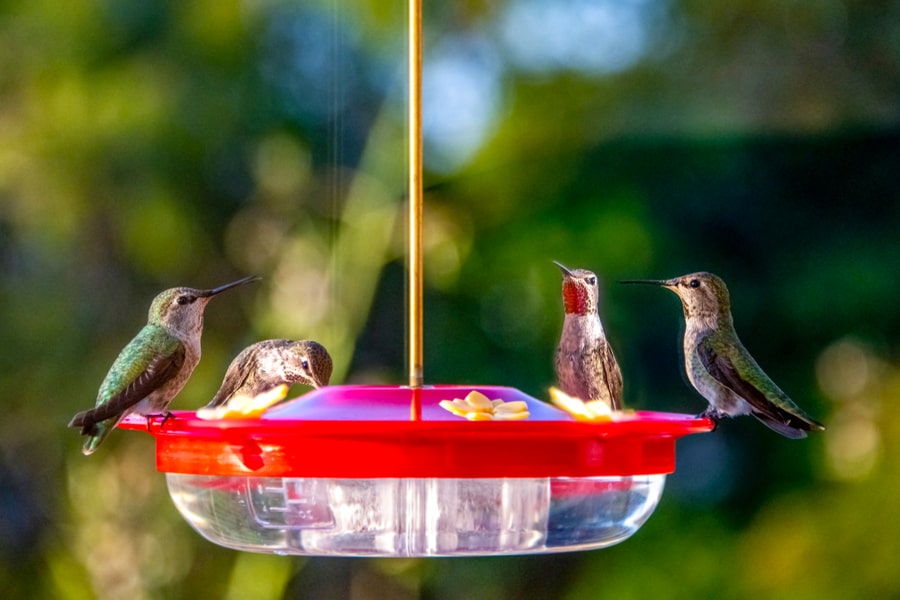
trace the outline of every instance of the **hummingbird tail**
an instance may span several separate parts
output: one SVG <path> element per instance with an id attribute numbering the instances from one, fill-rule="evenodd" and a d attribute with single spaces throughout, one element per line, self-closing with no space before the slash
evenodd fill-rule
<path id="1" fill-rule="evenodd" d="M 115 422 L 104 421 L 90 426 L 90 432 L 82 432 L 89 436 L 84 441 L 82 451 L 84 455 L 88 455 L 92 454 L 115 427 Z"/>
<path id="2" fill-rule="evenodd" d="M 121 415 L 101 421 L 97 421 L 92 417 L 95 417 L 95 411 L 91 410 L 87 410 L 76 414 L 68 424 L 69 427 L 80 427 L 80 433 L 87 437 L 84 441 L 82 450 L 83 454 L 88 455 L 92 454 L 109 434 L 116 426 L 121 418 Z"/>
<path id="3" fill-rule="evenodd" d="M 787 413 L 786 414 L 789 418 L 783 420 L 775 418 L 771 415 L 753 411 L 752 415 L 765 425 L 774 431 L 790 439 L 802 439 L 807 437 L 807 431 L 825 430 L 824 426 L 813 420 L 808 421 Z"/>
<path id="4" fill-rule="evenodd" d="M 84 435 L 93 434 L 96 428 L 96 423 L 91 417 L 92 410 L 86 410 L 75 414 L 66 427 L 75 428 L 81 428 L 81 433 Z"/>

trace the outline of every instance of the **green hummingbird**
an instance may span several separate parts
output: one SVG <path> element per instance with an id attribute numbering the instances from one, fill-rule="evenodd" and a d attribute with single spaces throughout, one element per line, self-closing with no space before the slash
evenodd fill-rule
<path id="1" fill-rule="evenodd" d="M 332 360 L 325 347 L 315 341 L 307 340 L 294 341 L 285 339 L 274 339 L 259 342 L 247 347 L 236 356 L 229 366 L 220 388 L 206 408 L 212 408 L 226 405 L 234 396 L 244 396 L 255 397 L 282 385 L 292 385 L 296 383 L 302 383 L 316 388 L 328 385 L 332 371 Z"/>
<path id="2" fill-rule="evenodd" d="M 143 415 L 167 414 L 167 407 L 184 386 L 200 359 L 204 308 L 212 297 L 234 287 L 259 280 L 259 277 L 252 276 L 209 290 L 202 290 L 186 287 L 168 289 L 157 295 L 151 304 L 147 323 L 120 353 L 100 386 L 95 407 L 78 413 L 73 417 L 68 426 L 81 428 L 81 433 L 87 436 L 82 450 L 85 455 L 92 454 L 121 419 L 131 413 Z"/>
<path id="3" fill-rule="evenodd" d="M 563 274 L 562 294 L 565 313 L 562 332 L 555 359 L 555 368 L 559 387 L 566 394 L 577 397 L 586 402 L 601 400 L 613 410 L 622 410 L 623 382 L 621 372 L 605 333 L 599 316 L 598 305 L 599 292 L 597 276 L 593 272 L 583 269 L 570 269 L 558 262 L 553 261 Z"/>
<path id="4" fill-rule="evenodd" d="M 703 414 L 717 422 L 721 418 L 750 414 L 781 435 L 794 439 L 805 438 L 808 431 L 826 429 L 801 409 L 769 378 L 741 343 L 734 328 L 728 289 L 721 278 L 709 272 L 698 272 L 666 280 L 630 280 L 621 282 L 663 286 L 678 295 L 682 302 L 686 325 L 683 342 L 686 373 L 692 385 L 711 404 Z"/>

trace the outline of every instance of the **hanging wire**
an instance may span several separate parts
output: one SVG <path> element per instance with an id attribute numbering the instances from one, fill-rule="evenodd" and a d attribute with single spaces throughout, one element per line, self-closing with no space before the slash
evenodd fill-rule
<path id="1" fill-rule="evenodd" d="M 408 79 L 409 91 L 408 114 L 409 155 L 408 210 L 408 305 L 409 384 L 413 389 L 423 386 L 423 311 L 422 223 L 423 188 L 422 179 L 422 15 L 422 0 L 408 0 L 409 17 L 408 52 Z"/>
<path id="2" fill-rule="evenodd" d="M 341 214 L 345 191 L 343 187 L 343 157 L 342 136 L 344 132 L 343 112 L 344 88 L 342 84 L 343 74 L 341 69 L 342 59 L 341 29 L 343 25 L 340 0 L 332 0 L 331 5 L 333 20 L 330 33 L 331 85 L 331 99 L 330 148 L 331 152 L 330 161 L 332 167 L 330 175 L 331 205 L 328 246 L 334 254 L 339 234 L 340 220 L 337 216 Z M 330 306 L 339 306 L 343 291 L 341 284 L 342 277 L 331 276 L 329 282 Z M 329 321 L 330 328 L 329 332 L 331 339 L 337 338 L 337 325 L 332 317 Z M 335 265 L 335 258 L 332 254 L 332 269 Z"/>

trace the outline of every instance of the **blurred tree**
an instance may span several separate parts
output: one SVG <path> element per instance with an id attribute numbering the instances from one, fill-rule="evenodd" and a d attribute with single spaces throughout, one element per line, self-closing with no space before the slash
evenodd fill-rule
<path id="1" fill-rule="evenodd" d="M 900 594 L 896 570 L 897 420 L 887 408 L 900 390 L 897 313 L 900 213 L 900 3 L 821 0 L 813 3 L 568 0 L 426 3 L 426 380 L 508 384 L 541 398 L 552 381 L 551 359 L 562 319 L 556 259 L 599 272 L 605 322 L 624 371 L 627 403 L 640 408 L 697 412 L 704 404 L 680 379 L 678 303 L 661 293 L 615 286 L 624 277 L 667 277 L 699 269 L 714 270 L 730 283 L 737 326 L 746 345 L 775 380 L 830 430 L 799 444 L 780 439 L 746 418 L 679 445 L 679 466 L 656 514 L 632 540 L 606 551 L 553 557 L 412 561 L 306 559 L 245 555 L 214 547 L 186 528 L 166 496 L 147 436 L 120 434 L 90 460 L 79 455 L 77 434 L 63 427 L 72 413 L 89 405 L 115 354 L 140 327 L 153 294 L 171 285 L 216 285 L 246 272 L 265 276 L 264 284 L 210 308 L 202 360 L 175 408 L 199 407 L 213 394 L 230 359 L 243 345 L 262 337 L 314 337 L 329 347 L 336 360 L 335 382 L 402 382 L 405 8 L 400 3 L 279 0 L 168 2 L 75 0 L 63 4 L 7 0 L 0 5 L 0 379 L 5 413 L 0 437 L 0 585 L 8 597 L 309 597 L 402 598 L 775 597 L 892 597 Z"/>

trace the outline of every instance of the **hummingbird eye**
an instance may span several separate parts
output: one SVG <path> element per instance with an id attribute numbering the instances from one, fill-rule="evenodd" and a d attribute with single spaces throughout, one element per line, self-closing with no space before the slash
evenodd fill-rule
<path id="1" fill-rule="evenodd" d="M 585 280 L 589 285 L 593 285 L 596 284 L 597 280 L 595 276 L 590 276 L 585 279 Z"/>
<path id="2" fill-rule="evenodd" d="M 176 300 L 179 305 L 184 305 L 192 303 L 196 300 L 196 297 L 191 295 L 180 295 Z"/>
<path id="3" fill-rule="evenodd" d="M 697 279 L 692 279 L 689 284 L 691 288 L 696 288 L 700 286 L 700 281 Z"/>
<path id="4" fill-rule="evenodd" d="M 309 362 L 307 359 L 303 359 L 301 362 L 301 367 L 302 367 L 304 371 L 309 371 Z"/>

